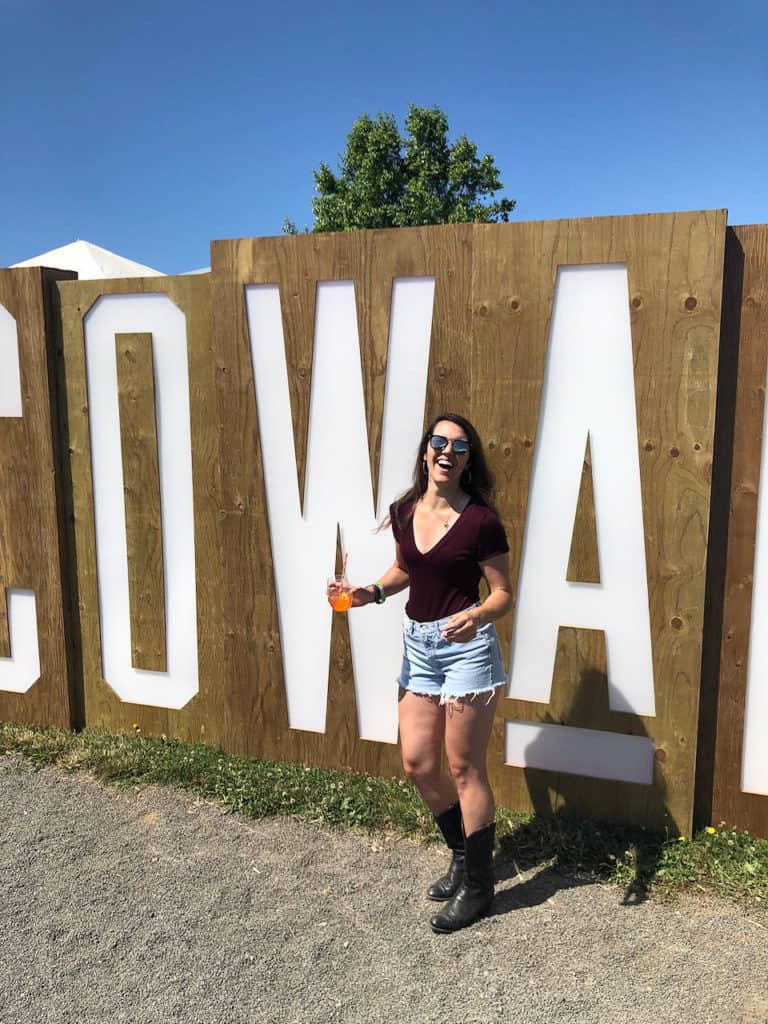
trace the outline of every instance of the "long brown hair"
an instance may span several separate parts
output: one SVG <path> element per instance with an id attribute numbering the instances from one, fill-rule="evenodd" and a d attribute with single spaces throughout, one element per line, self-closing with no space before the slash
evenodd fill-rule
<path id="1" fill-rule="evenodd" d="M 427 489 L 428 476 L 425 470 L 425 461 L 428 442 L 437 424 L 442 421 L 449 421 L 463 430 L 470 444 L 470 455 L 468 463 L 460 479 L 461 488 L 468 494 L 473 502 L 487 507 L 496 512 L 492 497 L 494 478 L 485 461 L 482 442 L 476 428 L 465 418 L 455 413 L 441 413 L 430 422 L 425 431 L 420 442 L 414 468 L 411 487 L 398 497 L 393 504 L 391 512 L 382 523 L 380 529 L 386 529 L 394 519 L 397 529 L 401 528 L 401 513 L 409 506 L 407 514 L 411 515 L 416 503 Z"/>

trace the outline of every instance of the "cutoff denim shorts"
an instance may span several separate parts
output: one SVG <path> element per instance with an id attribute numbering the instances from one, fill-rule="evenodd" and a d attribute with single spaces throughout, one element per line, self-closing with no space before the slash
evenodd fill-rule
<path id="1" fill-rule="evenodd" d="M 485 693 L 490 700 L 495 690 L 507 682 L 499 640 L 494 625 L 490 623 L 480 626 L 474 639 L 465 643 L 449 642 L 442 637 L 442 630 L 452 616 L 431 622 L 417 622 L 405 616 L 403 625 L 404 645 L 402 668 L 397 683 L 406 691 L 427 696 L 440 698 L 440 704 Z"/>

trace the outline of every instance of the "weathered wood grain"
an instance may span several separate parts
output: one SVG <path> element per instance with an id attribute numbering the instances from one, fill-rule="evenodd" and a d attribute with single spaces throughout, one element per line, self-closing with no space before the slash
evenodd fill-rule
<path id="1" fill-rule="evenodd" d="M 7 658 L 11 657 L 11 649 L 6 589 L 10 584 L 6 578 L 0 578 L 0 658 Z M 4 551 L 9 548 L 8 542 L 4 536 L 0 535 L 0 550 Z"/>
<path id="2" fill-rule="evenodd" d="M 587 437 L 586 447 L 576 511 L 566 579 L 570 581 L 600 583 L 600 572 L 594 497 L 590 441 Z"/>
<path id="3" fill-rule="evenodd" d="M 387 774 L 400 771 L 396 746 L 359 740 L 346 619 L 334 616 L 326 732 L 322 735 L 288 728 L 279 629 L 244 295 L 247 284 L 279 285 L 301 495 L 305 478 L 317 281 L 351 280 L 355 285 L 371 469 L 378 473 L 392 286 L 395 278 L 432 275 L 436 286 L 425 418 L 447 409 L 470 415 L 481 433 L 497 484 L 498 508 L 508 532 L 513 583 L 519 573 L 555 283 L 559 266 L 621 262 L 628 268 L 641 478 L 657 708 L 654 719 L 609 711 L 604 637 L 600 631 L 561 627 L 549 706 L 502 699 L 489 754 L 490 773 L 500 802 L 510 807 L 564 810 L 690 831 L 703 620 L 725 219 L 723 212 L 501 225 L 476 225 L 213 242 L 211 277 L 62 285 L 87 707 L 92 724 L 125 729 L 139 716 L 143 730 L 222 744 L 230 752 Z M 165 291 L 188 316 L 201 684 L 199 695 L 179 713 L 123 706 L 101 679 L 82 320 L 93 302 L 104 292 Z M 656 751 L 654 784 L 644 787 L 521 771 L 503 764 L 503 725 L 506 718 L 584 726 L 652 738 Z M 599 580 L 589 448 L 574 523 L 569 575 Z M 511 620 L 499 624 L 504 647 L 509 648 Z M 137 423 L 150 420 L 147 409 L 137 415 Z"/>
<path id="4" fill-rule="evenodd" d="M 730 479 L 730 512 L 719 670 L 719 694 L 715 691 L 717 709 L 716 734 L 713 739 L 714 763 L 711 820 L 716 824 L 721 821 L 768 838 L 768 796 L 741 792 L 744 725 L 759 488 L 767 485 L 760 477 L 762 447 L 766 442 L 764 415 L 768 352 L 768 224 L 731 228 L 739 252 L 729 268 L 735 279 L 733 288 L 726 285 L 729 324 L 728 341 L 739 346 L 732 472 Z M 713 766 L 704 762 L 704 780 Z M 727 420 L 722 427 L 728 432 Z"/>
<path id="5" fill-rule="evenodd" d="M 207 274 L 186 277 L 65 283 L 60 287 L 68 404 L 80 614 L 83 649 L 83 684 L 86 718 L 90 727 L 129 732 L 135 724 L 146 734 L 163 734 L 194 742 L 203 740 L 214 745 L 221 744 L 226 722 L 220 706 L 225 689 L 222 672 L 224 639 L 221 632 L 221 523 L 216 500 L 219 476 L 219 422 L 213 408 L 216 372 L 210 340 L 210 283 Z M 185 315 L 188 344 L 197 601 L 198 654 L 200 691 L 184 708 L 174 711 L 122 702 L 104 680 L 102 666 L 88 404 L 83 321 L 101 295 L 127 294 L 165 293 Z M 146 521 L 128 512 L 136 537 L 129 549 L 129 578 L 140 579 Z M 142 411 L 134 417 L 136 428 L 148 438 L 155 433 L 155 406 L 142 395 Z M 144 627 L 157 630 L 151 622 L 133 621 L 133 642 L 145 651 Z M 160 565 L 156 511 L 150 524 L 155 549 L 150 562 Z M 156 634 L 149 644 L 156 651 L 159 643 Z M 136 451 L 129 442 L 128 464 Z M 138 370 L 146 385 L 148 378 Z"/>
<path id="6" fill-rule="evenodd" d="M 156 406 L 151 334 L 116 334 L 115 339 L 127 543 L 133 667 L 160 672 L 166 671 L 165 598 L 159 457 L 157 441 Z"/>
<path id="7" fill-rule="evenodd" d="M 461 227 L 365 232 L 213 243 L 214 334 L 218 364 L 219 415 L 222 426 L 222 504 L 225 572 L 230 583 L 225 598 L 226 672 L 242 688 L 237 713 L 243 716 L 238 748 L 252 754 L 388 774 L 399 772 L 399 754 L 395 746 L 359 740 L 348 630 L 342 617 L 334 617 L 325 735 L 288 729 L 277 612 L 243 291 L 245 284 L 278 284 L 280 291 L 300 490 L 303 496 L 310 397 L 315 294 L 317 281 L 351 280 L 355 287 L 372 477 L 377 488 L 392 286 L 397 277 L 435 276 L 435 292 L 426 419 L 447 407 L 466 411 L 469 399 L 470 251 L 471 227 Z"/>
<path id="8" fill-rule="evenodd" d="M 559 265 L 624 263 L 628 268 L 647 564 L 657 710 L 655 719 L 600 711 L 605 705 L 606 665 L 602 633 L 561 628 L 549 706 L 503 699 L 500 703 L 502 717 L 532 721 L 597 720 L 611 731 L 651 736 L 657 749 L 653 788 L 528 772 L 503 765 L 501 727 L 496 729 L 489 761 L 502 804 L 542 809 L 541 793 L 546 790 L 550 807 L 689 831 L 692 813 L 699 678 L 702 638 L 710 470 L 712 454 L 725 214 L 721 212 L 601 219 L 543 224 L 475 227 L 474 277 L 475 345 L 492 353 L 485 364 L 474 358 L 473 405 L 480 428 L 491 417 L 487 452 L 500 480 L 500 504 L 510 539 L 513 580 L 518 576 L 556 270 Z M 515 435 L 498 442 L 506 420 L 517 424 Z M 485 296 L 496 296 L 490 309 Z"/>
<path id="9" fill-rule="evenodd" d="M 0 656 L 10 656 L 5 587 L 29 589 L 35 592 L 41 677 L 25 695 L 0 691 L 0 720 L 68 728 L 78 720 L 70 698 L 70 661 L 68 653 L 74 642 L 67 598 L 68 551 L 66 546 L 64 461 L 66 457 L 67 434 L 60 429 L 57 384 L 57 332 L 48 294 L 52 281 L 75 277 L 72 273 L 32 268 L 0 270 L 0 303 L 17 321 L 23 416 L 19 418 L 0 418 L 0 587 L 3 591 L 3 606 L 0 610 Z"/>

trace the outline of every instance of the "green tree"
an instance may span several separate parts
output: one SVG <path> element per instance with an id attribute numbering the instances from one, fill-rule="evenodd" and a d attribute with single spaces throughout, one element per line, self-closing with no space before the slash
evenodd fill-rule
<path id="1" fill-rule="evenodd" d="M 507 221 L 516 201 L 506 198 L 490 201 L 503 186 L 493 156 L 488 154 L 479 159 L 476 145 L 463 134 L 451 145 L 448 141 L 448 120 L 443 110 L 410 105 L 405 122 L 406 135 L 401 137 L 394 115 L 380 114 L 374 119 L 364 114 L 353 124 L 337 175 L 324 162 L 314 173 L 316 192 L 312 204 L 315 221 L 312 231 L 318 232 L 469 222 Z M 295 225 L 287 220 L 283 228 L 288 233 L 296 233 Z"/>

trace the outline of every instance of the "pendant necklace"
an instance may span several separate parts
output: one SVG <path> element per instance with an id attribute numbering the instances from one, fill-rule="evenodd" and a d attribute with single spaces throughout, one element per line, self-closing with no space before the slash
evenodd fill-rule
<path id="1" fill-rule="evenodd" d="M 448 519 L 442 521 L 442 525 L 444 530 L 448 530 L 455 520 L 454 512 L 457 518 L 466 507 L 466 503 L 460 511 L 452 510 L 451 515 L 449 515 Z"/>

